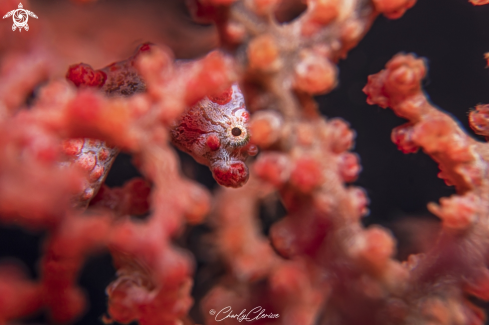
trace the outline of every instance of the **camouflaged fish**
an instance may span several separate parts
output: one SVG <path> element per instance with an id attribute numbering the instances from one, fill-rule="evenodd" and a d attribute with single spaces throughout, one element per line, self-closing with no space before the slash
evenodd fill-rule
<path id="1" fill-rule="evenodd" d="M 249 143 L 250 137 L 248 127 L 249 113 L 246 109 L 243 95 L 236 84 L 217 96 L 208 96 L 193 106 L 188 108 L 182 116 L 173 126 L 171 131 L 172 143 L 181 150 L 190 154 L 197 162 L 209 166 L 214 178 L 221 186 L 240 188 L 248 179 L 249 173 L 248 168 L 244 162 L 248 156 L 257 154 L 257 147 Z M 66 77 L 78 87 L 82 86 L 95 87 L 99 88 L 109 96 L 128 96 L 146 91 L 144 82 L 139 75 L 133 64 L 139 54 L 150 49 L 150 44 L 141 45 L 136 54 L 127 60 L 112 64 L 102 70 L 94 70 L 87 64 L 78 64 L 70 67 Z M 118 152 L 118 148 L 110 148 L 102 141 L 86 139 L 74 139 L 68 141 L 67 150 L 73 157 L 74 161 L 85 160 L 91 161 L 87 168 L 92 168 L 90 172 L 94 174 L 90 186 L 86 191 L 85 199 L 89 200 L 101 184 Z M 99 158 L 102 151 L 104 160 Z"/>

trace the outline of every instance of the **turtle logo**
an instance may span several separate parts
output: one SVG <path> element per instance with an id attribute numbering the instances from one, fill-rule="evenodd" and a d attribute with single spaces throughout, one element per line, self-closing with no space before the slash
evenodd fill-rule
<path id="1" fill-rule="evenodd" d="M 13 16 L 13 21 L 12 30 L 14 31 L 18 28 L 20 33 L 22 29 L 23 27 L 27 32 L 29 29 L 29 27 L 27 23 L 28 21 L 28 16 L 38 19 L 38 16 L 36 15 L 32 12 L 28 10 L 23 9 L 23 5 L 19 2 L 18 9 L 10 11 L 4 17 L 3 15 L 3 19 Z"/>

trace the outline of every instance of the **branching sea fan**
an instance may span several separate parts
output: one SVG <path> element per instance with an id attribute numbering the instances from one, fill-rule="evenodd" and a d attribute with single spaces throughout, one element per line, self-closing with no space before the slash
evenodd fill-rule
<path id="1" fill-rule="evenodd" d="M 485 324 L 484 301 L 489 300 L 489 146 L 489 106 L 479 102 L 489 98 L 476 98 L 463 122 L 438 108 L 429 97 L 428 61 L 437 69 L 436 59 L 429 57 L 419 37 L 388 36 L 412 9 L 419 19 L 430 8 L 457 8 L 488 14 L 486 7 L 470 7 L 465 1 L 403 0 L 281 0 L 95 1 L 30 1 L 21 5 L 39 16 L 22 33 L 13 33 L 6 19 L 0 26 L 0 211 L 2 256 L 15 256 L 27 264 L 7 258 L 0 266 L 0 325 L 24 323 L 139 323 L 143 325 L 186 324 L 234 324 L 241 322 L 296 325 L 413 324 Z M 388 135 L 365 115 L 369 112 L 392 128 L 391 139 L 403 153 L 417 153 L 409 163 L 425 163 L 429 172 L 438 164 L 438 177 L 446 181 L 427 198 L 420 194 L 424 208 L 392 209 L 388 198 L 395 180 L 388 174 L 398 169 L 397 178 L 407 177 L 419 193 L 429 192 L 434 181 L 428 177 L 413 181 L 404 165 L 394 166 L 379 148 Z M 377 165 L 383 196 L 361 174 L 360 155 L 368 169 Z M 40 244 L 42 256 L 26 258 L 19 250 Z M 12 0 L 0 1 L 0 12 L 9 13 L 22 6 Z M 376 226 L 376 213 L 403 216 Z M 359 135 L 358 154 L 353 152 L 356 133 L 346 120 L 350 115 Z M 374 107 L 389 108 L 406 123 L 385 115 Z M 341 93 L 348 98 L 344 114 L 338 114 Z M 384 54 L 365 54 L 363 37 L 372 50 L 382 49 Z M 350 80 L 349 68 L 363 71 L 360 80 Z M 366 128 L 382 136 L 362 139 Z M 385 29 L 383 36 L 368 40 L 371 27 L 373 34 Z M 85 280 L 100 287 L 87 293 Z M 100 263 L 93 266 L 93 256 L 105 256 Z M 458 67 L 448 66 L 442 70 L 454 74 Z M 92 296 L 104 303 L 101 312 Z M 373 107 L 360 109 L 365 99 Z M 429 29 L 420 22 L 416 31 Z M 468 124 L 476 136 L 463 129 Z M 440 10 L 440 22 L 448 11 Z M 387 205 L 383 211 L 375 200 Z M 470 1 L 477 6 L 488 1 Z M 92 266 L 95 275 L 86 276 Z"/>

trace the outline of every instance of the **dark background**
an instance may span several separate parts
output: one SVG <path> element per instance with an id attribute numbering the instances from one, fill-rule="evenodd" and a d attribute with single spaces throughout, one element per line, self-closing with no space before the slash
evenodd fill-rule
<path id="1" fill-rule="evenodd" d="M 391 21 L 380 16 L 366 36 L 347 58 L 339 63 L 340 79 L 338 87 L 332 93 L 317 98 L 322 113 L 329 117 L 341 117 L 350 122 L 351 126 L 358 134 L 354 151 L 360 155 L 363 170 L 356 184 L 365 188 L 370 199 L 370 215 L 363 220 L 365 224 L 379 223 L 393 229 L 399 240 L 399 258 L 404 259 L 408 253 L 415 252 L 420 248 L 410 244 L 424 234 L 412 230 L 402 231 L 412 218 L 421 218 L 435 224 L 437 220 L 427 212 L 426 203 L 454 193 L 453 189 L 437 178 L 438 168 L 432 160 L 421 152 L 407 155 L 402 154 L 390 140 L 391 129 L 405 122 L 390 111 L 367 105 L 362 90 L 369 74 L 377 73 L 394 54 L 401 52 L 412 52 L 427 59 L 429 66 L 428 75 L 424 83 L 426 91 L 435 105 L 452 114 L 471 135 L 467 120 L 468 110 L 480 103 L 489 103 L 489 75 L 483 55 L 489 48 L 489 5 L 476 7 L 464 0 L 418 0 L 417 4 L 400 19 Z M 101 324 L 100 317 L 106 310 L 105 286 L 114 278 L 114 271 L 108 254 L 90 258 L 80 275 L 80 284 L 87 290 L 92 308 L 75 324 Z M 40 256 L 44 234 L 27 232 L 15 226 L 2 226 L 0 230 L 0 257 L 21 261 L 30 275 L 34 278 L 38 276 L 38 260 Z M 137 174 L 128 155 L 120 155 L 106 182 L 111 186 L 118 186 Z M 196 164 L 187 156 L 181 154 L 182 167 L 186 174 L 194 177 L 211 189 L 217 188 L 207 168 Z M 181 3 L 175 1 L 169 7 L 177 17 L 188 18 Z M 197 238 L 207 231 L 205 226 L 189 231 Z M 31 323 L 48 323 L 42 315 L 27 321 Z"/>

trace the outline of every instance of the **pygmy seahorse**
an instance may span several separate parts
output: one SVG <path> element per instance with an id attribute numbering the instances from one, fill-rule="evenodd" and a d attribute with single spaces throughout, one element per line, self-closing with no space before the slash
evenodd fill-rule
<path id="1" fill-rule="evenodd" d="M 195 105 L 189 108 L 171 130 L 173 143 L 180 149 L 192 155 L 197 162 L 209 166 L 213 174 L 214 179 L 221 185 L 229 187 L 240 187 L 247 181 L 249 173 L 244 161 L 248 157 L 256 154 L 257 148 L 249 143 L 250 137 L 247 125 L 249 120 L 249 113 L 246 109 L 243 95 L 236 83 L 234 85 L 217 97 L 209 96 L 203 99 Z"/>
<path id="2" fill-rule="evenodd" d="M 247 125 L 249 118 L 249 113 L 246 109 L 243 95 L 236 83 L 218 96 L 208 96 L 193 106 L 188 108 L 180 119 L 171 128 L 172 142 L 177 148 L 190 154 L 197 162 L 209 166 L 216 181 L 222 186 L 238 188 L 245 184 L 249 175 L 248 168 L 244 162 L 247 157 L 257 154 L 257 148 L 249 143 L 250 137 Z M 152 45 L 143 44 L 138 49 L 135 55 L 126 60 L 112 64 L 100 70 L 95 70 L 88 65 L 83 63 L 74 65 L 69 68 L 66 77 L 78 87 L 91 87 L 98 88 L 108 96 L 129 96 L 136 93 L 145 92 L 146 88 L 144 81 L 135 67 L 134 63 L 138 56 L 143 52 L 151 50 Z M 90 174 L 90 179 L 81 201 L 88 202 L 103 182 L 108 171 L 119 150 L 115 148 L 109 148 L 103 141 L 87 139 L 71 139 L 66 141 L 64 149 L 74 163 L 82 162 Z M 100 152 L 104 152 L 103 159 L 100 159 Z"/>

